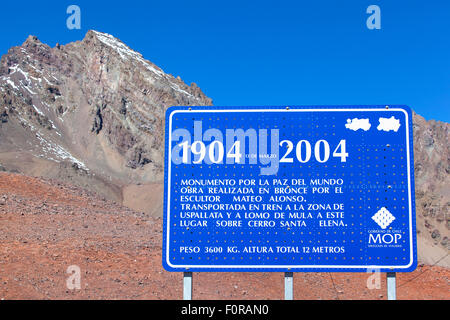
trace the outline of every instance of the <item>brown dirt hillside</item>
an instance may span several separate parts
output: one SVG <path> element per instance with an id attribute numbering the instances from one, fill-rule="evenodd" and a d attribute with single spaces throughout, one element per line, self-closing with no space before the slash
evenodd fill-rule
<path id="1" fill-rule="evenodd" d="M 162 220 L 141 212 L 137 212 L 77 187 L 55 181 L 8 173 L 0 173 L 0 299 L 182 299 L 182 273 L 170 273 L 163 270 L 161 263 Z M 194 299 L 283 299 L 283 273 L 194 273 Z M 294 277 L 294 299 L 386 299 L 385 274 L 381 276 L 381 289 L 368 290 L 366 284 L 369 274 L 359 273 L 296 273 Z M 397 299 L 450 299 L 449 287 L 450 269 L 438 266 L 420 265 L 415 272 L 398 275 Z M 67 268 L 73 265 L 79 266 L 81 273 L 81 289 L 68 290 L 66 283 L 68 277 Z"/>

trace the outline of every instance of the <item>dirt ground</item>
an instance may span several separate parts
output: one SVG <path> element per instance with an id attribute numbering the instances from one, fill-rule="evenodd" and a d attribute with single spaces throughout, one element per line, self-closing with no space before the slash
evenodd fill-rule
<path id="1" fill-rule="evenodd" d="M 28 177 L 16 174 L 0 173 L 0 299 L 182 299 L 182 274 L 166 272 L 161 266 L 162 220 L 124 207 L 79 188 L 54 181 Z M 283 273 L 194 273 L 194 299 L 283 299 L 284 286 Z M 294 299 L 386 299 L 386 275 L 381 274 L 381 288 L 369 290 L 366 285 L 369 274 L 361 273 L 295 273 L 294 278 Z M 399 273 L 397 277 L 397 299 L 450 299 L 450 269 L 436 266 L 420 265 L 413 273 Z M 80 289 L 69 289 L 66 282 L 70 275 L 67 271 L 69 266 L 78 266 L 81 272 Z"/>

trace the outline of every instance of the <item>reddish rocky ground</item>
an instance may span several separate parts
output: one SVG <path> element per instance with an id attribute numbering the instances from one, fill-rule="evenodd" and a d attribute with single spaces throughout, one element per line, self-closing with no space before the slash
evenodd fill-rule
<path id="1" fill-rule="evenodd" d="M 79 188 L 53 181 L 0 172 L 0 299 L 182 299 L 182 274 L 165 272 L 161 264 L 162 221 L 111 202 Z M 194 299 L 283 299 L 283 273 L 194 273 Z M 368 274 L 360 273 L 296 273 L 294 280 L 294 299 L 386 299 L 385 274 L 382 275 L 381 289 L 368 290 L 366 285 Z M 450 270 L 442 267 L 421 265 L 412 273 L 398 274 L 397 298 L 402 299 L 450 299 L 449 286 Z M 81 270 L 81 290 L 69 290 L 65 284 L 69 275 L 65 272 L 70 265 L 78 265 Z"/>

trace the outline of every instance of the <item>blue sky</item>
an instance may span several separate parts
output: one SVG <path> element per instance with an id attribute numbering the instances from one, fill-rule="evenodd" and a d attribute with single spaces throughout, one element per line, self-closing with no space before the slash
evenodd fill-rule
<path id="1" fill-rule="evenodd" d="M 216 105 L 295 105 L 406 104 L 426 118 L 450 122 L 450 1 L 438 0 L 369 0 L 247 1 L 243 0 L 173 1 L 75 1 L 9 1 L 2 4 L 0 54 L 4 55 L 11 46 L 20 45 L 30 33 L 35 35 L 43 42 L 53 46 L 58 42 L 62 44 L 81 39 L 89 29 L 110 33 L 118 38 L 169 73 L 180 77 L 187 83 L 196 82 Z M 81 7 L 81 30 L 69 30 L 66 26 L 66 9 L 71 3 Z M 381 30 L 370 30 L 366 27 L 367 7 L 374 4 L 381 8 Z"/>

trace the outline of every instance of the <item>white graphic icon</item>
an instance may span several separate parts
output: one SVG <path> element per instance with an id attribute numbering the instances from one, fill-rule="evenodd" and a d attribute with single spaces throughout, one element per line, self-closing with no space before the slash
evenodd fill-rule
<path id="1" fill-rule="evenodd" d="M 369 5 L 371 6 L 367 7 L 366 12 L 368 14 L 372 14 L 367 18 L 366 23 L 366 25 L 369 30 L 373 30 L 375 29 L 380 30 L 381 28 L 381 11 L 379 6 L 375 5 Z"/>
<path id="2" fill-rule="evenodd" d="M 372 220 L 379 225 L 382 229 L 386 229 L 395 219 L 395 217 L 384 207 L 382 207 L 376 214 L 372 216 Z"/>
<path id="3" fill-rule="evenodd" d="M 370 129 L 371 125 L 369 121 L 369 119 L 362 119 L 355 118 L 351 119 L 347 119 L 347 123 L 345 125 L 346 128 L 351 130 L 356 131 L 360 129 L 367 131 Z"/>
<path id="4" fill-rule="evenodd" d="M 379 120 L 379 124 L 377 127 L 377 128 L 380 132 L 382 130 L 387 132 L 392 130 L 396 132 L 397 132 L 400 126 L 400 120 L 395 118 L 393 115 L 391 118 L 386 118 L 380 117 Z"/>

